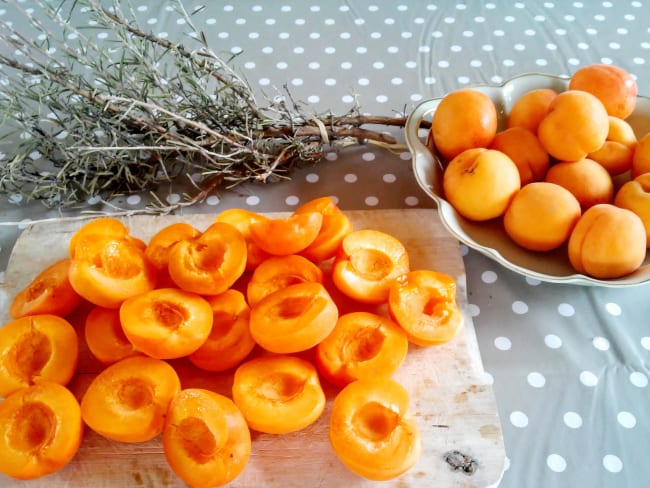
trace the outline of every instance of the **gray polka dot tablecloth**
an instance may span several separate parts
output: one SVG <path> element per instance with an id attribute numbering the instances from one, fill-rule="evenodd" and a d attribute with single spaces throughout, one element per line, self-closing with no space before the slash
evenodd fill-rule
<path id="1" fill-rule="evenodd" d="M 408 114 L 419 102 L 474 84 L 498 84 L 527 71 L 569 75 L 585 64 L 600 63 L 619 65 L 635 76 L 641 94 L 650 94 L 650 1 L 448 1 L 282 0 L 274 2 L 239 0 L 230 2 L 208 1 L 194 20 L 214 50 L 234 54 L 233 64 L 260 96 L 272 97 L 286 85 L 294 97 L 315 113 L 344 113 L 356 102 L 366 114 L 392 115 Z M 649 487 L 650 405 L 650 285 L 616 288 L 552 284 L 526 278 L 461 245 L 467 276 L 468 299 L 485 369 L 492 380 L 506 448 L 506 463 L 500 487 Z M 408 150 L 392 152 L 369 144 L 330 152 L 322 162 L 298 167 L 289 180 L 268 184 L 249 184 L 215 190 L 202 204 L 181 211 L 207 213 L 238 206 L 258 212 L 289 211 L 311 198 L 332 194 L 345 209 L 436 208 L 415 182 Z M 18 234 L 30 221 L 61 216 L 61 212 L 2 193 L 0 203 L 0 280 Z M 167 1 L 131 0 L 131 7 L 142 28 L 163 38 L 181 40 L 189 33 L 188 26 Z M 143 209 L 153 199 L 148 193 L 119 197 L 110 204 L 123 209 Z M 0 4 L 0 22 L 16 25 L 26 21 L 11 5 Z M 158 197 L 173 204 L 183 197 L 178 189 L 161 188 Z M 37 2 L 16 1 L 22 10 L 38 12 Z M 111 210 L 111 206 L 88 202 L 89 210 Z M 185 0 L 186 10 L 194 11 L 202 2 Z M 403 142 L 401 128 L 390 128 L 386 130 Z M 0 155 L 5 164 L 9 150 Z"/>

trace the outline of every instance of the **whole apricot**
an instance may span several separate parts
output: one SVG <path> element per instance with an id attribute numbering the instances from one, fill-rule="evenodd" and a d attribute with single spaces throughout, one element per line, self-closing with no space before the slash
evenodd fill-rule
<path id="1" fill-rule="evenodd" d="M 559 94 L 550 105 L 547 114 L 540 123 L 537 135 L 542 145 L 550 155 L 560 160 L 572 161 L 580 159 L 597 150 L 605 143 L 609 129 L 609 121 L 607 112 L 601 101 L 593 95 L 587 92 L 575 90 L 569 90 Z"/>
<path id="2" fill-rule="evenodd" d="M 555 90 L 549 89 L 542 88 L 529 91 L 520 96 L 514 103 L 507 117 L 507 128 L 518 127 L 525 128 L 536 134 L 540 122 L 545 116 L 551 103 L 558 94 Z"/>
<path id="3" fill-rule="evenodd" d="M 623 184 L 616 194 L 614 201 L 616 206 L 630 210 L 639 216 L 643 222 L 646 232 L 646 246 L 650 248 L 650 173 L 645 173 Z"/>
<path id="4" fill-rule="evenodd" d="M 607 137 L 605 142 L 601 148 L 589 154 L 589 158 L 601 164 L 611 175 L 615 176 L 626 172 L 631 168 L 633 157 L 637 143 L 637 139 L 633 129 L 626 121 L 609 115 L 609 128 Z"/>
<path id="5" fill-rule="evenodd" d="M 496 135 L 497 127 L 497 113 L 493 101 L 486 95 L 481 92 L 468 88 L 449 93 L 441 101 L 437 107 L 432 119 L 431 134 L 436 147 L 444 159 L 450 160 L 467 149 L 479 147 L 488 147 Z"/>
<path id="6" fill-rule="evenodd" d="M 611 203 L 614 193 L 614 186 L 612 178 L 607 170 L 600 164 L 588 158 L 583 158 L 576 161 L 563 161 L 552 166 L 547 173 L 545 181 L 557 184 L 567 189 L 577 198 L 583 211 L 596 204 L 603 203 Z"/>
<path id="7" fill-rule="evenodd" d="M 500 151 L 482 148 L 474 148 L 465 151 L 454 158 L 447 167 L 443 175 L 443 187 L 446 198 L 459 214 L 470 220 L 477 221 L 483 221 L 502 216 L 515 193 L 521 188 L 521 180 L 517 166 L 507 155 Z"/>
<path id="8" fill-rule="evenodd" d="M 528 129 L 523 127 L 513 127 L 497 133 L 490 147 L 491 148 L 502 152 L 511 158 L 514 163 L 516 164 L 520 174 L 521 184 L 523 186 L 531 182 L 543 180 L 546 173 L 549 167 L 549 158 L 548 154 L 539 141 L 535 133 Z"/>
<path id="9" fill-rule="evenodd" d="M 635 178 L 642 174 L 650 171 L 650 132 L 647 133 L 639 140 L 634 153 L 631 168 L 631 177 Z"/>
<path id="10" fill-rule="evenodd" d="M 568 243 L 568 255 L 571 263 L 576 271 L 600 279 L 612 279 L 621 277 L 633 272 L 643 263 L 646 253 L 646 232 L 641 218 L 630 210 L 618 207 L 612 204 L 600 204 L 592 207 L 583 214 L 574 228 Z"/>
<path id="11" fill-rule="evenodd" d="M 638 92 L 638 86 L 631 74 L 622 68 L 613 65 L 593 64 L 578 69 L 570 79 L 569 89 L 586 91 L 597 97 L 604 105 L 609 115 L 624 119 L 632 113 L 636 105 L 636 99 Z"/>
<path id="12" fill-rule="evenodd" d="M 534 182 L 523 187 L 514 197 L 504 216 L 503 223 L 507 234 L 520 246 L 533 251 L 548 251 L 558 247 L 567 241 L 581 214 L 580 204 L 574 196 L 566 189 L 556 184 L 545 182 Z"/>

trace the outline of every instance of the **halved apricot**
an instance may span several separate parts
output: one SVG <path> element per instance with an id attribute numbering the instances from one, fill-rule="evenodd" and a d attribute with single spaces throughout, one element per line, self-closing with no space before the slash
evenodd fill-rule
<path id="1" fill-rule="evenodd" d="M 318 377 L 317 371 L 311 362 L 297 357 L 284 355 L 262 356 L 242 363 L 235 372 L 232 390 L 233 400 L 242 412 L 251 429 L 270 434 L 282 434 L 301 430 L 316 421 L 324 410 L 326 399 Z"/>
<path id="2" fill-rule="evenodd" d="M 66 387 L 56 383 L 45 382 L 15 391 L 0 403 L 0 472 L 15 479 L 27 480 L 39 478 L 57 471 L 65 466 L 74 458 L 81 444 L 83 435 L 83 424 L 78 401 Z"/>
<path id="3" fill-rule="evenodd" d="M 274 292 L 295 284 L 307 282 L 323 283 L 323 271 L 315 264 L 306 258 L 299 255 L 288 255 L 286 256 L 272 256 L 264 260 L 254 271 L 248 283 L 246 292 L 249 305 L 253 307 L 265 297 Z"/>
<path id="4" fill-rule="evenodd" d="M 109 309 L 95 306 L 88 314 L 84 323 L 84 337 L 90 351 L 96 359 L 105 365 L 112 364 L 122 359 L 140 354 L 126 336 L 121 325 L 119 309 Z"/>
<path id="5" fill-rule="evenodd" d="M 253 240 L 251 236 L 250 226 L 254 222 L 261 222 L 269 219 L 265 216 L 248 210 L 237 208 L 232 208 L 223 211 L 215 217 L 215 222 L 223 222 L 232 225 L 240 231 L 246 240 L 247 248 L 247 258 L 246 269 L 250 271 L 254 269 L 265 259 L 270 255 L 260 248 Z"/>
<path id="6" fill-rule="evenodd" d="M 206 299 L 197 294 L 176 288 L 159 288 L 126 300 L 120 308 L 120 321 L 126 336 L 136 349 L 152 357 L 160 359 L 169 359 L 183 357 L 196 351 L 208 338 L 213 324 L 212 308 Z"/>
<path id="7" fill-rule="evenodd" d="M 321 283 L 313 282 L 307 282 L 289 286 L 271 294 L 252 307 L 250 322 L 250 330 L 253 337 L 260 346 L 270 352 L 285 354 L 303 351 L 315 346 L 329 334 L 335 326 L 338 318 L 338 309 L 329 294 Z"/>
<path id="8" fill-rule="evenodd" d="M 463 317 L 456 301 L 456 282 L 452 277 L 444 273 L 431 270 L 416 270 L 410 272 L 401 279 L 394 282 L 390 289 L 388 301 L 388 309 L 391 316 L 403 329 L 411 342 L 421 346 L 429 346 L 447 342 L 457 336 L 463 325 Z"/>
<path id="9" fill-rule="evenodd" d="M 74 374 L 78 361 L 79 351 L 78 340 L 75 329 L 66 319 L 53 315 L 33 315 L 13 320 L 0 327 L 0 397 L 4 397 L 17 390 L 46 381 L 66 385 Z"/>
<path id="10" fill-rule="evenodd" d="M 285 255 L 296 254 L 302 251 L 314 242 L 320 231 L 324 216 L 319 212 L 308 212 L 306 213 L 292 214 L 286 217 L 269 218 L 261 221 L 252 222 L 250 226 L 251 236 L 254 242 L 262 249 L 271 255 Z"/>
<path id="11" fill-rule="evenodd" d="M 161 229 L 152 236 L 148 242 L 145 251 L 145 255 L 154 266 L 159 274 L 168 274 L 169 253 L 176 243 L 182 240 L 191 240 L 199 237 L 201 232 L 190 224 L 183 222 L 178 222 L 166 226 Z"/>
<path id="12" fill-rule="evenodd" d="M 171 277 L 178 287 L 188 291 L 203 295 L 217 295 L 230 288 L 245 271 L 247 255 L 246 241 L 241 233 L 232 225 L 221 222 L 214 222 L 196 239 L 184 239 L 175 244 L 170 252 L 168 270 Z"/>
<path id="13" fill-rule="evenodd" d="M 69 272 L 69 279 L 72 286 L 77 293 L 93 304 L 107 308 L 117 308 L 126 299 L 153 289 L 156 285 L 156 270 L 146 257 L 144 247 L 137 240 L 126 238 L 114 238 L 110 237 L 94 241 L 90 239 L 84 243 L 84 252 L 80 252 L 78 246 L 74 257 L 71 261 Z"/>
<path id="14" fill-rule="evenodd" d="M 350 233 L 342 241 L 340 250 L 334 260 L 332 268 L 332 279 L 337 288 L 350 297 L 363 303 L 377 304 L 387 300 L 389 288 L 393 280 L 409 271 L 409 257 L 405 246 L 397 239 L 389 234 L 371 229 L 362 229 Z"/>
<path id="15" fill-rule="evenodd" d="M 392 376 L 402 364 L 408 352 L 408 341 L 405 332 L 389 318 L 367 312 L 352 312 L 341 316 L 331 334 L 316 346 L 316 362 L 318 370 L 324 378 L 336 386 L 342 387 L 358 379 L 379 376 Z"/>
<path id="16" fill-rule="evenodd" d="M 81 297 L 71 286 L 68 276 L 68 272 L 70 265 L 70 258 L 64 258 L 45 268 L 23 289 L 16 294 L 10 306 L 9 313 L 12 318 L 16 319 L 27 315 L 44 314 L 51 314 L 63 317 L 72 312 L 81 302 Z"/>
<path id="17" fill-rule="evenodd" d="M 395 381 L 386 377 L 379 378 L 358 380 L 348 385 L 337 394 L 333 403 L 329 427 L 329 437 L 333 450 L 346 467 L 355 473 L 367 479 L 380 481 L 392 479 L 404 473 L 413 467 L 419 459 L 422 449 L 422 443 L 420 434 L 409 406 L 410 400 L 407 390 Z"/>
<path id="18" fill-rule="evenodd" d="M 122 442 L 142 442 L 151 439 L 162 432 L 166 415 L 171 401 L 181 388 L 180 380 L 175 370 L 165 361 L 145 356 L 134 356 L 117 362 L 109 366 L 96 376 L 90 384 L 81 401 L 81 411 L 83 420 L 92 430 L 109 439 Z"/>
<path id="19" fill-rule="evenodd" d="M 165 456 L 170 467 L 184 482 L 193 487 L 212 487 L 224 485 L 235 479 L 244 469 L 248 463 L 251 452 L 251 438 L 249 428 L 240 410 L 229 398 L 208 390 L 195 388 L 180 391 L 171 402 L 165 422 L 162 439 Z"/>
<path id="20" fill-rule="evenodd" d="M 219 295 L 212 296 L 207 299 L 213 314 L 213 324 L 207 340 L 194 352 L 187 357 L 195 366 L 208 371 L 224 371 L 238 365 L 252 351 L 256 344 L 250 332 L 249 326 L 250 316 L 250 308 L 245 299 L 244 294 L 232 288 Z"/>
<path id="21" fill-rule="evenodd" d="M 323 215 L 323 219 L 321 228 L 315 240 L 306 248 L 299 253 L 314 262 L 324 261 L 333 257 L 336 253 L 343 238 L 353 230 L 353 226 L 348 216 L 343 213 L 334 201 L 332 197 L 326 196 L 307 201 L 294 211 L 295 214 L 314 212 L 318 212 Z"/>

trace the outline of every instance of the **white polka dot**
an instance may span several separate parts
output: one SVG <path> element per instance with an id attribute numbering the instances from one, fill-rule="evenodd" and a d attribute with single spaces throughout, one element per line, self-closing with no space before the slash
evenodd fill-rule
<path id="1" fill-rule="evenodd" d="M 388 97 L 385 95 L 379 95 L 375 98 L 377 102 L 381 103 L 385 103 L 388 101 Z"/>
<path id="2" fill-rule="evenodd" d="M 525 302 L 521 301 L 516 301 L 512 303 L 512 311 L 516 314 L 523 315 L 521 314 L 526 314 L 528 311 L 528 306 Z"/>
<path id="3" fill-rule="evenodd" d="M 95 205 L 101 202 L 101 197 L 97 196 L 93 196 L 88 199 L 87 202 L 90 205 Z"/>
<path id="4" fill-rule="evenodd" d="M 287 68 L 288 66 L 289 65 L 285 62 L 279 62 L 276 64 L 276 68 L 283 70 Z"/>
<path id="5" fill-rule="evenodd" d="M 211 206 L 215 206 L 219 204 L 220 203 L 220 199 L 219 197 L 215 195 L 210 195 L 206 200 L 207 205 Z"/>
<path id="6" fill-rule="evenodd" d="M 583 422 L 581 417 L 578 413 L 571 411 L 564 413 L 563 419 L 565 424 L 572 429 L 576 429 L 581 427 Z"/>
<path id="7" fill-rule="evenodd" d="M 348 70 L 352 68 L 352 63 L 348 62 L 344 62 L 340 65 L 342 69 Z"/>
<path id="8" fill-rule="evenodd" d="M 246 201 L 246 204 L 250 206 L 255 206 L 259 204 L 260 203 L 260 199 L 258 196 L 254 195 L 250 196 L 248 196 L 245 201 Z"/>
<path id="9" fill-rule="evenodd" d="M 650 336 L 645 336 L 641 338 L 640 342 L 642 347 L 645 349 L 650 351 Z"/>
<path id="10" fill-rule="evenodd" d="M 548 456 L 546 460 L 546 465 L 547 463 L 548 468 L 555 472 L 562 472 L 566 470 L 567 464 L 564 458 L 557 454 L 553 453 Z"/>
<path id="11" fill-rule="evenodd" d="M 331 151 L 325 154 L 325 159 L 329 161 L 334 161 L 338 159 L 338 153 L 334 151 Z"/>
<path id="12" fill-rule="evenodd" d="M 460 247 L 460 251 L 462 256 L 467 256 L 469 253 L 469 248 L 468 246 L 464 244 L 460 244 L 459 247 Z"/>
<path id="13" fill-rule="evenodd" d="M 570 317 L 574 315 L 575 314 L 575 310 L 573 306 L 567 303 L 562 303 L 558 306 L 558 310 L 559 314 L 565 317 Z"/>
<path id="14" fill-rule="evenodd" d="M 404 201 L 404 203 L 408 206 L 413 207 L 418 205 L 419 204 L 419 200 L 417 197 L 413 196 L 407 196 Z"/>
<path id="15" fill-rule="evenodd" d="M 131 195 L 127 197 L 127 204 L 132 205 L 137 205 L 141 203 L 141 197 L 138 195 Z"/>
<path id="16" fill-rule="evenodd" d="M 175 204 L 181 201 L 181 195 L 180 195 L 176 193 L 171 193 L 166 197 L 166 201 L 171 204 Z"/>
<path id="17" fill-rule="evenodd" d="M 315 183 L 319 181 L 319 175 L 315 173 L 310 173 L 306 175 L 305 180 L 310 183 Z"/>
<path id="18" fill-rule="evenodd" d="M 357 175 L 351 173 L 347 173 L 349 174 L 344 175 L 344 181 L 348 183 L 355 183 L 358 179 Z"/>
<path id="19" fill-rule="evenodd" d="M 488 270 L 489 271 L 484 271 L 481 276 L 481 280 L 485 283 L 490 284 L 496 282 L 498 277 L 496 273 L 494 271 Z"/>
<path id="20" fill-rule="evenodd" d="M 349 104 L 353 103 L 355 99 L 354 96 L 350 95 L 344 95 L 341 99 L 344 103 Z"/>
<path id="21" fill-rule="evenodd" d="M 384 63 L 380 61 L 375 61 L 372 66 L 376 69 L 383 69 L 384 67 Z"/>
<path id="22" fill-rule="evenodd" d="M 325 81 L 325 84 L 329 86 L 333 86 L 336 85 L 337 82 L 336 79 L 331 78 L 327 78 Z"/>
<path id="23" fill-rule="evenodd" d="M 589 371 L 582 371 L 579 376 L 580 382 L 585 386 L 589 387 L 593 387 L 597 385 L 598 383 L 598 377 L 593 373 Z"/>
<path id="24" fill-rule="evenodd" d="M 309 68 L 315 70 L 320 68 L 320 64 L 317 62 L 310 62 L 308 65 Z"/>
<path id="25" fill-rule="evenodd" d="M 370 82 L 369 79 L 365 78 L 360 78 L 357 82 L 358 84 L 362 86 L 366 86 L 369 85 Z"/>
<path id="26" fill-rule="evenodd" d="M 258 80 L 258 83 L 263 86 L 266 86 L 270 84 L 270 80 L 267 78 L 262 78 Z"/>
<path id="27" fill-rule="evenodd" d="M 285 198 L 285 203 L 290 206 L 293 206 L 298 205 L 298 204 L 300 201 L 299 197 L 294 195 L 290 195 Z"/>
<path id="28" fill-rule="evenodd" d="M 376 159 L 376 155 L 374 153 L 368 152 L 366 152 L 362 154 L 362 159 L 365 161 L 372 161 Z"/>
<path id="29" fill-rule="evenodd" d="M 397 179 L 395 175 L 390 173 L 388 173 L 383 175 L 382 180 L 386 183 L 394 183 Z"/>
<path id="30" fill-rule="evenodd" d="M 520 411 L 514 411 L 510 414 L 509 418 L 512 425 L 519 428 L 523 428 L 528 426 L 528 418 L 526 414 Z"/>
<path id="31" fill-rule="evenodd" d="M 249 62 L 244 63 L 244 68 L 249 69 L 254 69 L 256 66 L 257 65 L 253 62 L 249 61 Z"/>
<path id="32" fill-rule="evenodd" d="M 610 314 L 614 316 L 620 316 L 622 312 L 621 308 L 618 304 L 611 302 L 610 302 L 605 305 L 605 310 Z"/>
<path id="33" fill-rule="evenodd" d="M 302 86 L 303 84 L 303 80 L 300 78 L 295 78 L 291 80 L 292 85 L 297 86 Z"/>
<path id="34" fill-rule="evenodd" d="M 609 341 L 606 338 L 602 337 L 595 337 L 592 341 L 593 346 L 597 349 L 603 351 L 605 351 L 609 349 L 610 345 Z"/>
<path id="35" fill-rule="evenodd" d="M 528 382 L 530 386 L 537 388 L 541 388 L 545 386 L 546 380 L 544 376 L 541 373 L 537 372 L 532 372 L 527 375 L 527 382 Z"/>
<path id="36" fill-rule="evenodd" d="M 616 473 L 620 472 L 623 468 L 623 464 L 621 460 L 618 456 L 612 454 L 608 454 L 603 457 L 602 463 L 604 468 L 609 472 Z"/>
<path id="37" fill-rule="evenodd" d="M 377 206 L 379 202 L 379 200 L 377 197 L 373 196 L 369 196 L 364 199 L 365 204 L 372 207 Z"/>
<path id="38" fill-rule="evenodd" d="M 630 373 L 629 378 L 630 382 L 635 386 L 640 388 L 644 388 L 648 386 L 648 377 L 644 373 L 637 371 Z"/>
<path id="39" fill-rule="evenodd" d="M 631 413 L 626 411 L 622 411 L 617 414 L 617 420 L 619 424 L 623 427 L 628 429 L 636 427 L 636 420 L 635 416 Z"/>
<path id="40" fill-rule="evenodd" d="M 391 83 L 394 85 L 400 85 L 403 83 L 403 79 L 398 77 L 396 77 L 391 79 Z"/>
<path id="41" fill-rule="evenodd" d="M 503 336 L 499 336 L 501 337 L 497 337 L 494 341 L 494 344 L 497 349 L 504 351 L 510 350 L 512 346 L 511 340 L 508 338 Z"/>
<path id="42" fill-rule="evenodd" d="M 320 101 L 320 97 L 316 95 L 309 95 L 307 99 L 310 103 L 314 103 L 314 104 L 319 102 Z"/>
<path id="43" fill-rule="evenodd" d="M 467 307 L 469 315 L 472 317 L 476 317 L 480 315 L 480 308 L 478 305 L 474 304 L 468 304 L 468 307 Z"/>

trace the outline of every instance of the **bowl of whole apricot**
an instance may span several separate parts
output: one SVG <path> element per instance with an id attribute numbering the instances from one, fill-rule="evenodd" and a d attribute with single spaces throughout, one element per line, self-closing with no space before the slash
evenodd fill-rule
<path id="1" fill-rule="evenodd" d="M 650 98 L 639 95 L 636 79 L 627 71 L 614 65 L 594 64 L 581 67 L 568 77 L 535 73 L 522 74 L 498 86 L 481 85 L 455 90 L 442 97 L 423 101 L 409 115 L 405 128 L 406 141 L 413 156 L 413 168 L 417 183 L 436 203 L 439 216 L 448 231 L 464 244 L 516 272 L 542 281 L 586 285 L 623 286 L 640 284 L 650 280 L 650 161 Z"/>

